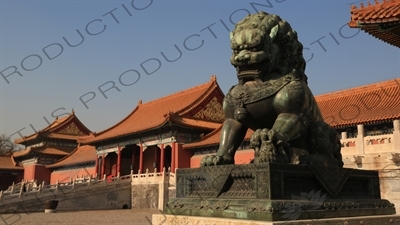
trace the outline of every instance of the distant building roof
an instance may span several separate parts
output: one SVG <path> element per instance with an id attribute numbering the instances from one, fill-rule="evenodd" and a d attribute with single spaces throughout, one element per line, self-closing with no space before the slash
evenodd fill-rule
<path id="1" fill-rule="evenodd" d="M 23 167 L 19 166 L 17 166 L 11 154 L 8 154 L 4 155 L 0 155 L 0 170 L 23 170 Z"/>
<path id="2" fill-rule="evenodd" d="M 171 123 L 186 127 L 213 130 L 220 126 L 223 120 L 222 102 L 224 95 L 217 83 L 214 75 L 209 82 L 145 103 L 139 102 L 135 109 L 125 118 L 121 121 L 113 126 L 105 130 L 98 133 L 91 133 L 90 135 L 78 138 L 79 142 L 85 144 L 91 144 L 105 140 L 112 139 L 150 130 L 161 127 L 167 123 Z"/>
<path id="3" fill-rule="evenodd" d="M 21 151 L 18 151 L 13 153 L 13 157 L 15 157 L 16 158 L 25 156 L 32 152 L 40 153 L 41 154 L 54 155 L 58 155 L 65 156 L 71 153 L 72 152 L 71 147 L 65 146 L 50 147 L 46 146 L 42 146 L 38 147 L 30 147 L 25 149 Z"/>
<path id="4" fill-rule="evenodd" d="M 358 124 L 365 124 L 376 123 L 400 119 L 400 78 L 389 80 L 366 85 L 338 91 L 320 95 L 315 97 L 325 121 L 335 128 L 340 128 L 354 126 Z M 220 127 L 207 135 L 203 137 L 201 141 L 185 144 L 183 148 L 188 149 L 218 145 L 220 141 L 221 125 Z M 253 133 L 253 131 L 249 129 L 246 134 L 245 139 L 249 139 Z"/>
<path id="5" fill-rule="evenodd" d="M 335 128 L 354 126 L 358 124 L 366 124 L 377 123 L 400 118 L 400 78 L 389 80 L 375 83 L 343 90 L 316 96 L 316 100 L 324 117 L 325 121 Z"/>
<path id="6" fill-rule="evenodd" d="M 215 146 L 215 145 L 219 144 L 220 140 L 220 134 L 222 129 L 222 125 L 221 124 L 218 128 L 208 134 L 203 137 L 202 136 L 202 140 L 195 142 L 187 144 L 184 144 L 184 148 L 187 149 L 189 149 L 201 147 Z M 245 136 L 244 140 L 249 140 L 253 132 L 252 130 L 248 129 Z"/>
<path id="7" fill-rule="evenodd" d="M 91 132 L 76 116 L 73 110 L 70 115 L 60 118 L 56 118 L 55 121 L 43 129 L 37 132 L 27 136 L 15 140 L 14 143 L 19 144 L 26 145 L 29 141 L 33 141 L 39 137 L 44 137 L 58 139 L 72 140 L 76 140 L 77 136 L 87 135 Z"/>
<path id="8" fill-rule="evenodd" d="M 45 166 L 48 168 L 54 168 L 61 167 L 83 163 L 92 162 L 96 160 L 96 150 L 94 146 L 85 145 L 83 146 L 78 146 L 72 153 L 56 162 L 56 163 Z"/>
<path id="9" fill-rule="evenodd" d="M 359 28 L 373 36 L 381 40 L 397 47 L 400 47 L 400 0 L 384 0 L 381 3 L 379 0 L 375 0 L 372 4 L 368 0 L 368 5 L 364 6 L 362 2 L 359 8 L 353 5 L 351 9 L 351 21 L 347 24 L 352 28 Z"/>

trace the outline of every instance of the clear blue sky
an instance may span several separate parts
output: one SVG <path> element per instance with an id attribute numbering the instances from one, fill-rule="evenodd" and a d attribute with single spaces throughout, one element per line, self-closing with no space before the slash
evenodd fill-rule
<path id="1" fill-rule="evenodd" d="M 236 1 L 88 1 L 38 1 L 0 0 L 0 70 L 5 76 L 13 73 L 16 68 L 23 76 L 14 73 L 5 79 L 0 76 L 0 132 L 9 135 L 21 130 L 22 135 L 28 135 L 48 125 L 43 117 L 52 123 L 54 116 L 69 113 L 72 108 L 83 123 L 91 130 L 99 132 L 117 123 L 130 113 L 141 99 L 145 102 L 209 81 L 211 75 L 216 74 L 218 82 L 224 92 L 237 82 L 235 71 L 229 62 L 230 54 L 229 33 L 224 24 L 229 28 L 246 15 L 260 10 L 279 15 L 290 23 L 305 47 L 304 56 L 308 60 L 306 72 L 309 78 L 309 86 L 315 95 L 384 80 L 400 77 L 400 50 L 356 29 L 350 29 L 345 25 L 350 19 L 350 4 L 357 0 L 327 1 L 272 0 Z M 106 90 L 114 84 L 119 90 L 111 89 L 103 94 L 98 89 Z M 182 53 L 180 59 L 175 44 Z M 172 62 L 168 62 L 161 53 L 165 55 Z M 64 38 L 74 47 L 69 47 Z M 77 29 L 84 38 L 83 43 Z M 15 133 L 12 138 L 20 138 Z M 85 106 L 80 99 L 87 102 Z"/>

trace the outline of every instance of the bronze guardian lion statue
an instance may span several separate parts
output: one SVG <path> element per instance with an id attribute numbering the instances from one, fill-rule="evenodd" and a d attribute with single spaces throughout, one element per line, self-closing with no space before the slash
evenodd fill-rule
<path id="1" fill-rule="evenodd" d="M 232 52 L 231 63 L 237 70 L 238 84 L 231 88 L 225 98 L 223 104 L 225 119 L 221 133 L 219 149 L 215 155 L 205 156 L 201 162 L 201 166 L 233 164 L 235 152 L 242 142 L 248 129 L 255 131 L 250 140 L 251 147 L 255 148 L 255 157 L 252 163 L 271 162 L 305 164 L 342 167 L 343 163 L 340 151 L 340 141 L 336 131 L 324 121 L 318 106 L 312 93 L 307 84 L 307 77 L 305 73 L 306 63 L 302 55 L 303 45 L 298 41 L 297 34 L 286 21 L 275 15 L 259 12 L 261 13 L 249 15 L 237 23 L 230 37 Z"/>

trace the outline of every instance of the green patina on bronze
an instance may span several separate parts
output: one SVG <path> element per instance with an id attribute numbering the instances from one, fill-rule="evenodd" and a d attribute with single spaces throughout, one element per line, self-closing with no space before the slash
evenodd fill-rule
<path id="1" fill-rule="evenodd" d="M 207 156 L 202 159 L 200 168 L 177 169 L 176 198 L 169 201 L 164 210 L 165 214 L 241 219 L 265 221 L 282 221 L 376 215 L 389 215 L 395 213 L 394 205 L 380 197 L 378 172 L 343 168 L 342 157 L 340 151 L 340 141 L 335 130 L 324 122 L 320 111 L 312 93 L 308 87 L 305 72 L 305 61 L 302 55 L 302 44 L 298 41 L 296 32 L 292 30 L 289 24 L 278 16 L 262 12 L 246 17 L 236 25 L 231 35 L 231 47 L 233 51 L 231 62 L 237 71 L 238 84 L 231 88 L 225 98 L 223 106 L 225 119 L 221 133 L 219 149 L 215 155 Z M 237 149 L 242 142 L 248 129 L 255 131 L 250 140 L 250 145 L 255 149 L 255 157 L 253 163 L 244 165 L 234 165 L 234 156 Z"/>
<path id="2" fill-rule="evenodd" d="M 235 28 L 230 37 L 232 52 L 231 63 L 237 70 L 238 84 L 231 88 L 225 98 L 223 107 L 226 120 L 223 125 L 220 146 L 217 154 L 204 157 L 201 162 L 201 166 L 234 164 L 234 156 L 237 149 L 242 142 L 248 129 L 255 131 L 250 140 L 251 146 L 255 151 L 254 163 L 269 162 L 318 165 L 339 167 L 343 166 L 342 157 L 340 151 L 340 140 L 335 130 L 324 122 L 320 111 L 314 97 L 307 84 L 307 77 L 304 72 L 306 63 L 302 55 L 303 45 L 298 41 L 297 34 L 286 21 L 282 20 L 279 16 L 261 12 L 257 14 L 249 15 L 236 24 Z"/>
<path id="3" fill-rule="evenodd" d="M 240 219 L 264 221 L 283 221 L 307 219 L 315 219 L 378 215 L 392 215 L 396 212 L 393 204 L 380 197 L 378 171 L 373 171 L 321 166 L 303 165 L 295 165 L 279 163 L 256 163 L 243 165 L 226 165 L 206 167 L 181 169 L 177 169 L 176 198 L 169 201 L 164 210 L 166 214 Z"/>

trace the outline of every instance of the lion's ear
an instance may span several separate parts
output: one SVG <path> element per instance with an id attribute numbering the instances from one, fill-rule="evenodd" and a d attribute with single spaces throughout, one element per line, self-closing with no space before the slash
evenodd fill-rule
<path id="1" fill-rule="evenodd" d="M 274 26 L 271 30 L 270 34 L 269 35 L 272 41 L 273 39 L 274 41 L 275 36 L 276 37 L 279 27 L 277 24 L 276 26 Z"/>

